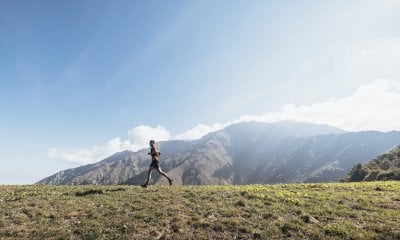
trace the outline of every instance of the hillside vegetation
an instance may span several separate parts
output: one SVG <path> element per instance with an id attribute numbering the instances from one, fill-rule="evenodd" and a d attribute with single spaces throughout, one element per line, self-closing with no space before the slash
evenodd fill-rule
<path id="1" fill-rule="evenodd" d="M 342 181 L 349 181 L 354 182 L 365 181 L 400 180 L 400 145 L 398 147 L 392 150 L 388 153 L 382 155 L 365 164 L 358 164 L 354 166 L 348 175 Z"/>
<path id="2" fill-rule="evenodd" d="M 157 185 L 144 189 L 134 186 L 0 186 L 0 239 L 282 239 L 400 239 L 400 182 L 368 182 L 364 183 L 298 184 L 223 186 L 170 186 Z"/>

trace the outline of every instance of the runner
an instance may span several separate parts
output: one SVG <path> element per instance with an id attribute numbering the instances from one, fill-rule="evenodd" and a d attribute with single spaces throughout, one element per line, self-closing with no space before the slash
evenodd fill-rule
<path id="1" fill-rule="evenodd" d="M 159 174 L 167 178 L 171 187 L 173 179 L 169 177 L 166 173 L 162 171 L 159 165 L 159 161 L 158 160 L 161 154 L 157 149 L 155 145 L 155 141 L 154 140 L 150 140 L 150 144 L 149 142 L 151 149 L 149 155 L 151 155 L 152 161 L 149 168 L 146 183 L 140 186 L 144 187 L 142 188 L 147 188 L 148 185 L 150 180 L 152 171 L 155 169 L 157 170 Z"/>

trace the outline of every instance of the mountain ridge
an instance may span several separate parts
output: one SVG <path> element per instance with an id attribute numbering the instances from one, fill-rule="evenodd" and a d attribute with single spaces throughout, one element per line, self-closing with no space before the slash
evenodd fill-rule
<path id="1" fill-rule="evenodd" d="M 263 123 L 253 122 L 233 124 L 221 130 L 210 133 L 198 140 L 188 141 L 178 140 L 159 142 L 162 154 L 160 162 L 161 168 L 175 179 L 175 184 L 193 185 L 208 184 L 238 184 L 261 183 L 322 182 L 337 181 L 347 173 L 355 163 L 366 162 L 391 148 L 400 142 L 400 132 L 395 131 L 384 133 L 375 131 L 353 132 L 348 132 L 325 125 L 288 121 L 273 123 Z M 57 173 L 38 182 L 40 184 L 63 184 L 67 185 L 86 184 L 129 184 L 138 185 L 143 183 L 150 162 L 147 153 L 148 149 L 143 149 L 136 152 L 125 151 L 111 156 L 97 163 L 66 170 Z M 165 179 L 160 179 L 158 174 L 153 174 L 153 182 L 165 184 Z"/>

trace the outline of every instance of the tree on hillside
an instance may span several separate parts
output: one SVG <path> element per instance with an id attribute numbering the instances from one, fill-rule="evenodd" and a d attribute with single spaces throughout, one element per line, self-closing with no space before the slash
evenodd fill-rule
<path id="1" fill-rule="evenodd" d="M 359 164 L 355 165 L 348 174 L 341 180 L 347 182 L 372 181 L 400 180 L 400 146 L 399 146 L 389 152 L 382 155 L 365 164 Z"/>

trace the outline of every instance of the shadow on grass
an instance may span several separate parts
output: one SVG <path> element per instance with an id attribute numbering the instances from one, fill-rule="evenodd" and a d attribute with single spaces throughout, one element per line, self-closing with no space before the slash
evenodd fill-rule
<path id="1" fill-rule="evenodd" d="M 80 192 L 76 192 L 75 195 L 76 196 L 80 197 L 90 195 L 100 194 L 104 194 L 106 192 L 113 192 L 122 191 L 126 191 L 126 189 L 122 188 L 117 188 L 115 189 L 108 189 L 104 191 L 105 190 L 97 189 L 91 189 L 86 191 Z"/>

